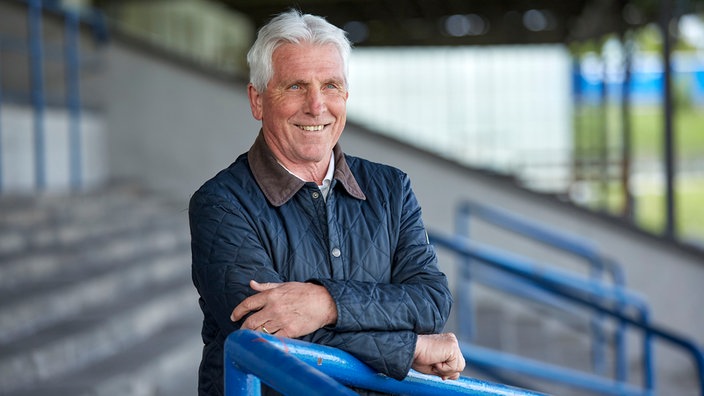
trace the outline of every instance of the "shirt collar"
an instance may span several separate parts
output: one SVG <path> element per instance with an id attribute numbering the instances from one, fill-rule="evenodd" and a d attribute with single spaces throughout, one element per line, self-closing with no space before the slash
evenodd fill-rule
<path id="1" fill-rule="evenodd" d="M 257 183 L 267 199 L 273 206 L 281 206 L 294 196 L 306 182 L 293 175 L 280 165 L 267 145 L 261 131 L 247 154 L 251 170 Z M 364 201 L 366 198 L 349 167 L 340 146 L 336 144 L 333 149 L 334 166 L 333 177 L 340 182 L 349 195 Z M 332 171 L 329 166 L 328 171 Z"/>
<path id="2" fill-rule="evenodd" d="M 331 153 L 331 155 L 327 171 L 325 176 L 324 177 L 323 182 L 323 186 L 327 180 L 330 184 L 331 183 L 334 176 L 333 174 L 335 167 L 334 162 L 335 164 L 334 157 L 334 153 Z"/>

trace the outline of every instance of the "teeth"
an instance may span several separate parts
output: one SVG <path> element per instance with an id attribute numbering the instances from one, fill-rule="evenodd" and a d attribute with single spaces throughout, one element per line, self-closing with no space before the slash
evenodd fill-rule
<path id="1" fill-rule="evenodd" d="M 300 125 L 299 128 L 306 131 L 321 131 L 324 127 L 324 125 L 322 125 L 306 126 Z"/>

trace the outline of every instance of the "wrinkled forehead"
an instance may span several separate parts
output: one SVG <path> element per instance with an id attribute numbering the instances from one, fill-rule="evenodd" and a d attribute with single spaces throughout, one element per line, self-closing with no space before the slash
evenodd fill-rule
<path id="1" fill-rule="evenodd" d="M 319 57 L 324 56 L 326 61 L 335 62 L 341 67 L 342 78 L 347 82 L 347 59 L 344 57 L 342 49 L 334 41 L 323 41 L 325 42 L 311 41 L 281 40 L 274 48 L 272 55 L 272 63 L 275 70 L 277 61 L 277 53 L 285 52 L 289 55 L 294 54 L 300 54 L 303 56 L 315 56 L 310 53 L 317 53 Z M 278 59 L 280 62 L 282 59 Z"/>
<path id="2" fill-rule="evenodd" d="M 272 61 L 274 78 L 280 78 L 286 75 L 325 75 L 325 78 L 346 81 L 343 59 L 336 45 L 332 44 L 298 43 L 285 43 L 276 48 L 272 56 Z"/>

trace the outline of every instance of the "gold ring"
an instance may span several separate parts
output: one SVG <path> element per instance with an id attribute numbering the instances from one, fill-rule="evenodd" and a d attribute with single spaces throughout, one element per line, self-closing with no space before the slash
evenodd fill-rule
<path id="1" fill-rule="evenodd" d="M 262 331 L 267 334 L 271 334 L 270 333 L 263 325 L 262 327 Z"/>

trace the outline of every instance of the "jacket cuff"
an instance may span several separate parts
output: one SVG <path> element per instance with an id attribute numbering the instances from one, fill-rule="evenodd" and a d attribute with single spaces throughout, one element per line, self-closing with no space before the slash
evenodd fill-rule
<path id="1" fill-rule="evenodd" d="M 397 376 L 389 375 L 393 378 L 399 380 L 403 380 L 409 373 L 413 363 L 417 341 L 418 335 L 412 332 L 408 332 L 409 336 L 410 334 L 409 345 L 411 346 L 410 350 L 405 351 L 410 353 L 406 360 L 407 363 L 405 367 L 400 367 L 400 369 Z"/>

